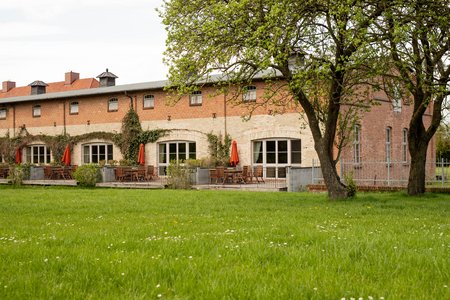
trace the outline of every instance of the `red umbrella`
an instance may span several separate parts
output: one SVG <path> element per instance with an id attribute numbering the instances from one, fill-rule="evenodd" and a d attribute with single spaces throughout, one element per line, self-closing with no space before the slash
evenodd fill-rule
<path id="1" fill-rule="evenodd" d="M 141 165 L 145 165 L 145 149 L 144 144 L 141 143 L 139 147 L 138 159 L 137 162 Z"/>
<path id="2" fill-rule="evenodd" d="M 15 160 L 16 164 L 20 164 L 22 161 L 22 152 L 20 148 L 17 148 L 16 151 L 15 156 Z"/>
<path id="3" fill-rule="evenodd" d="M 239 159 L 237 146 L 237 142 L 233 140 L 231 150 L 230 162 L 231 166 L 235 166 L 239 163 Z"/>
<path id="4" fill-rule="evenodd" d="M 67 166 L 71 164 L 71 158 L 70 147 L 71 146 L 67 145 L 64 151 L 61 162 L 65 165 Z"/>

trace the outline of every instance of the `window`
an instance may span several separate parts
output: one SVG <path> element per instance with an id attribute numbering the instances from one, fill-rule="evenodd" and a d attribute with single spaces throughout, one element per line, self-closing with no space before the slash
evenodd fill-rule
<path id="1" fill-rule="evenodd" d="M 101 161 L 109 162 L 108 161 L 113 159 L 113 145 L 111 144 L 95 143 L 97 144 L 89 144 L 83 145 L 83 161 L 85 164 L 92 163 L 98 163 Z"/>
<path id="2" fill-rule="evenodd" d="M 70 109 L 69 114 L 73 115 L 78 114 L 79 110 L 79 103 L 77 102 L 71 102 L 70 105 Z"/>
<path id="3" fill-rule="evenodd" d="M 246 102 L 255 102 L 256 100 L 256 86 L 248 86 L 244 88 L 243 101 Z"/>
<path id="4" fill-rule="evenodd" d="M 253 165 L 262 165 L 265 170 L 265 177 L 272 178 L 286 178 L 286 167 L 292 165 L 297 165 L 301 164 L 301 139 L 274 139 L 272 140 L 261 140 L 253 141 Z"/>
<path id="5" fill-rule="evenodd" d="M 159 175 L 166 175 L 166 169 L 170 162 L 174 160 L 177 161 L 183 161 L 187 159 L 196 159 L 196 143 L 189 141 L 172 141 L 168 142 L 159 144 L 158 149 Z"/>
<path id="6" fill-rule="evenodd" d="M 195 91 L 190 94 L 190 105 L 193 106 L 201 106 L 202 104 L 202 95 L 201 91 Z"/>
<path id="7" fill-rule="evenodd" d="M 402 160 L 403 162 L 407 162 L 408 160 L 408 131 L 405 127 L 402 132 Z"/>
<path id="8" fill-rule="evenodd" d="M 0 120 L 5 119 L 6 119 L 6 108 L 0 108 Z"/>
<path id="9" fill-rule="evenodd" d="M 154 96 L 152 95 L 145 95 L 143 99 L 143 109 L 150 109 L 154 108 Z"/>
<path id="10" fill-rule="evenodd" d="M 392 97 L 393 97 L 392 101 L 393 109 L 394 112 L 401 112 L 402 108 L 402 95 L 401 88 L 398 84 L 393 86 L 393 93 Z"/>
<path id="11" fill-rule="evenodd" d="M 361 135 L 360 129 L 360 125 L 355 125 L 354 128 L 353 150 L 353 157 L 354 163 L 358 164 L 361 163 L 361 155 L 360 140 L 361 138 L 360 133 Z"/>
<path id="12" fill-rule="evenodd" d="M 32 145 L 25 148 L 26 154 L 26 160 L 28 163 L 35 164 L 48 164 L 51 162 L 50 149 L 45 145 Z"/>
<path id="13" fill-rule="evenodd" d="M 109 112 L 113 112 L 118 111 L 118 100 L 117 98 L 113 98 L 109 100 L 108 105 L 108 110 Z"/>
<path id="14" fill-rule="evenodd" d="M 40 117 L 41 115 L 41 106 L 39 105 L 35 105 L 34 107 L 33 105 L 32 111 L 33 117 Z"/>
<path id="15" fill-rule="evenodd" d="M 391 131 L 392 131 L 391 127 L 387 127 L 386 130 L 386 163 L 388 163 L 388 165 L 391 161 Z"/>

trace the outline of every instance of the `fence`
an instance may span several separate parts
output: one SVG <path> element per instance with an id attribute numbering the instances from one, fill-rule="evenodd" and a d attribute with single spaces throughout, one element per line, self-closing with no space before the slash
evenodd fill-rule
<path id="1" fill-rule="evenodd" d="M 337 170 L 343 182 L 346 177 L 352 177 L 355 183 L 360 186 L 387 186 L 406 187 L 408 183 L 410 164 L 409 162 L 403 162 L 393 161 L 388 163 L 384 161 L 367 161 L 356 164 L 351 161 L 340 160 L 337 166 Z M 426 178 L 426 185 L 433 186 L 450 187 L 450 160 L 441 159 L 438 161 L 429 163 L 428 161 L 425 166 Z M 319 164 L 317 160 L 313 160 L 313 172 L 312 184 L 323 183 L 323 179 Z"/>

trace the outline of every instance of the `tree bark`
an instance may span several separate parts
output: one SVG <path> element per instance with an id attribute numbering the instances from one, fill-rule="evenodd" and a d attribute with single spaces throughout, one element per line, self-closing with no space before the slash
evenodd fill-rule
<path id="1" fill-rule="evenodd" d="M 428 142 L 424 143 L 420 143 L 420 146 L 416 147 L 416 151 L 411 153 L 411 162 L 408 183 L 408 195 L 417 195 L 425 193 L 425 185 L 426 163 L 426 159 L 428 144 Z"/>

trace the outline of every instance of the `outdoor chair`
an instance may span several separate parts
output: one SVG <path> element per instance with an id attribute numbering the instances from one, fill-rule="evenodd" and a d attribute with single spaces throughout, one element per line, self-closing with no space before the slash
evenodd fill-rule
<path id="1" fill-rule="evenodd" d="M 144 178 L 148 181 L 152 180 L 155 176 L 155 169 L 153 165 L 148 165 L 147 168 L 146 178 Z"/>
<path id="2" fill-rule="evenodd" d="M 252 177 L 251 170 L 250 166 L 246 166 L 248 165 L 244 166 L 243 165 L 242 171 L 243 172 L 238 175 L 238 181 L 245 183 L 252 182 Z"/>
<path id="3" fill-rule="evenodd" d="M 53 177 L 52 167 L 50 166 L 44 166 L 44 178 L 47 179 L 52 179 Z"/>
<path id="4" fill-rule="evenodd" d="M 116 180 L 121 181 L 121 182 L 126 180 L 127 179 L 131 179 L 129 175 L 125 173 L 125 168 L 121 167 L 118 167 L 115 169 L 116 173 Z"/>
<path id="5" fill-rule="evenodd" d="M 216 182 L 217 184 L 220 180 L 223 183 L 225 183 L 225 180 L 224 167 L 217 167 L 216 170 Z"/>
<path id="6" fill-rule="evenodd" d="M 137 181 L 144 181 L 146 178 L 146 170 L 144 166 L 140 166 L 137 171 L 136 176 Z"/>
<path id="7" fill-rule="evenodd" d="M 259 165 L 258 167 L 257 165 L 253 174 L 253 176 L 259 184 L 260 181 L 264 183 L 265 182 L 263 176 L 263 167 Z"/>
<path id="8" fill-rule="evenodd" d="M 218 179 L 217 174 L 217 170 L 215 169 L 210 169 L 209 172 L 210 185 L 214 180 L 214 183 L 217 183 Z"/>

